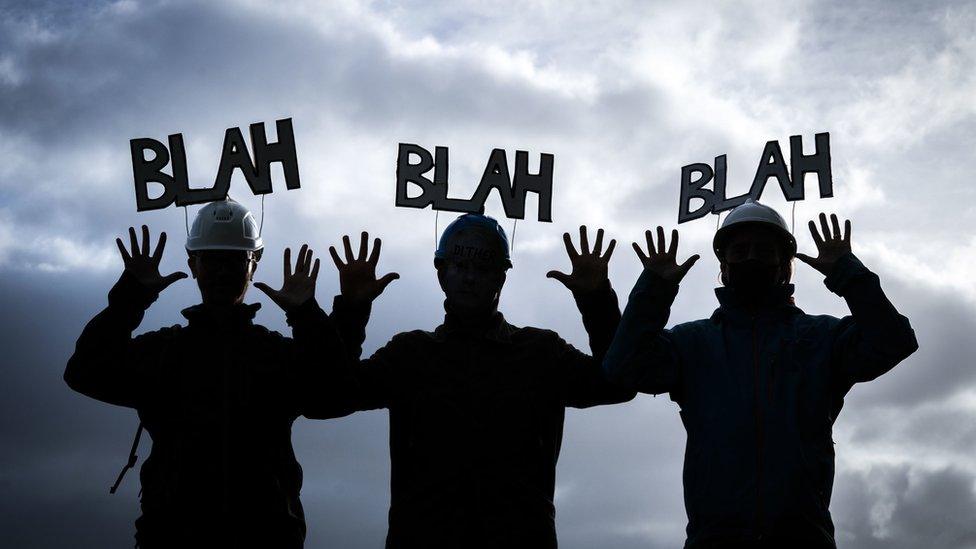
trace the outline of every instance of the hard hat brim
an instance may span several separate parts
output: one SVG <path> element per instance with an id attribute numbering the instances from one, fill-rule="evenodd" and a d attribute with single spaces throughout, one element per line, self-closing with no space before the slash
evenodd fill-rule
<path id="1" fill-rule="evenodd" d="M 715 233 L 712 244 L 713 250 L 717 258 L 721 261 L 723 260 L 722 251 L 726 245 L 729 238 L 736 230 L 748 227 L 755 227 L 755 226 L 772 229 L 782 239 L 790 259 L 796 255 L 797 247 L 795 237 L 777 224 L 758 216 L 754 217 L 750 216 L 737 221 L 733 224 L 722 227 Z"/>

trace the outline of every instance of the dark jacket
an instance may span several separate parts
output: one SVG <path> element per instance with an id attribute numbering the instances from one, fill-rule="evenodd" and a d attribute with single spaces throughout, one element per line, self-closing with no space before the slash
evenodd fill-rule
<path id="1" fill-rule="evenodd" d="M 109 293 L 109 306 L 87 324 L 67 365 L 64 378 L 73 390 L 105 402 L 136 409 L 154 444 L 141 469 L 141 516 L 137 521 L 137 539 L 141 547 L 212 546 L 250 546 L 262 543 L 277 547 L 301 547 L 305 536 L 305 520 L 299 497 L 303 474 L 291 446 L 291 425 L 298 415 L 318 417 L 316 403 L 328 402 L 314 387 L 328 386 L 322 362 L 341 349 L 329 318 L 312 299 L 287 317 L 296 338 L 292 340 L 251 322 L 260 305 L 238 305 L 228 323 L 217 323 L 202 304 L 182 311 L 190 326 L 176 325 L 132 338 L 131 334 L 156 296 L 126 272 Z"/>
<path id="2" fill-rule="evenodd" d="M 347 412 L 388 407 L 390 416 L 391 502 L 387 548 L 403 548 L 556 547 L 553 500 L 556 464 L 560 450 L 565 407 L 584 407 L 628 401 L 636 395 L 634 391 L 614 389 L 603 378 L 599 365 L 620 319 L 616 295 L 608 289 L 577 299 L 595 358 L 581 353 L 550 330 L 511 326 L 499 312 L 476 327 L 463 324 L 450 313 L 434 332 L 416 331 L 401 333 L 352 370 L 348 390 Z M 334 310 L 338 324 L 348 311 L 339 297 Z M 364 314 L 358 322 L 365 327 Z"/>
<path id="3" fill-rule="evenodd" d="M 716 290 L 720 305 L 710 319 L 689 322 L 664 330 L 678 287 L 645 270 L 631 294 L 621 325 L 603 364 L 611 380 L 626 388 L 654 394 L 667 392 L 678 405 L 688 435 L 684 467 L 684 495 L 688 519 L 686 548 L 695 548 L 728 541 L 739 542 L 773 537 L 833 548 L 833 525 L 828 511 L 834 474 L 833 424 L 853 383 L 873 380 L 917 350 L 916 338 L 907 318 L 898 313 L 882 292 L 878 277 L 851 254 L 841 258 L 824 284 L 848 302 L 852 315 L 842 318 L 806 315 L 792 303 L 792 285 L 785 286 L 752 315 L 732 290 L 723 287 Z"/>

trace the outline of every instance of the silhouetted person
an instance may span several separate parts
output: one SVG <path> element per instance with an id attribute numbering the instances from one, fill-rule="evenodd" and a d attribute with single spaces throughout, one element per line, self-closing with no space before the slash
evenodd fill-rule
<path id="1" fill-rule="evenodd" d="M 810 228 L 819 251 L 817 259 L 796 252 L 796 243 L 781 217 L 769 207 L 749 201 L 729 214 L 712 242 L 720 263 L 723 286 L 715 291 L 721 305 L 710 318 L 664 329 L 680 281 L 698 258 L 697 254 L 679 266 L 675 259 L 678 235 L 674 230 L 670 247 L 665 251 L 664 230 L 658 226 L 657 250 L 647 230 L 648 255 L 633 244 L 645 268 L 630 296 L 619 329 L 604 363 L 608 376 L 622 387 L 652 394 L 667 393 L 678 404 L 687 435 L 684 469 L 684 495 L 688 519 L 686 548 L 750 548 L 835 547 L 829 510 L 834 472 L 832 426 L 853 383 L 873 380 L 918 349 L 909 321 L 898 313 L 882 292 L 878 278 L 851 253 L 849 220 L 842 237 L 837 217 L 832 215 L 833 232 L 821 213 L 822 237 L 811 220 Z M 846 299 L 852 314 L 843 318 L 806 315 L 794 305 L 790 280 L 794 255 L 826 276 L 826 287 Z"/>
<path id="2" fill-rule="evenodd" d="M 302 548 L 306 523 L 299 497 L 303 474 L 291 446 L 291 425 L 298 415 L 316 416 L 315 409 L 328 403 L 322 394 L 326 361 L 342 349 L 330 321 L 313 299 L 319 263 L 305 245 L 299 252 L 294 274 L 290 269 L 290 251 L 286 249 L 284 286 L 279 292 L 257 283 L 285 311 L 295 339 L 289 339 L 251 321 L 260 305 L 242 302 L 264 247 L 252 214 L 231 199 L 208 204 L 200 210 L 187 241 L 188 265 L 199 286 L 203 302 L 182 311 L 190 325 L 177 325 L 132 337 L 132 331 L 141 323 L 144 312 L 165 288 L 188 275 L 178 272 L 163 277 L 157 270 L 167 238 L 164 232 L 150 255 L 149 230 L 143 225 L 141 248 L 131 227 L 129 250 L 117 239 L 126 269 L 109 294 L 109 306 L 88 323 L 66 368 L 65 379 L 74 390 L 104 402 L 136 409 L 154 444 L 141 470 L 141 516 L 136 522 L 136 544 L 144 549 L 187 547 L 247 547 Z"/>
<path id="3" fill-rule="evenodd" d="M 391 499 L 387 548 L 556 548 L 553 497 L 556 465 L 561 443 L 565 407 L 585 407 L 631 400 L 636 393 L 612 388 L 604 379 L 599 365 L 619 321 L 618 302 L 606 276 L 614 241 L 601 257 L 603 234 L 601 229 L 590 252 L 585 227 L 581 227 L 581 251 L 577 254 L 567 233 L 564 238 L 573 268 L 572 274 L 548 273 L 571 289 L 583 316 L 594 358 L 581 353 L 550 330 L 511 326 L 496 308 L 510 263 L 508 237 L 493 218 L 466 213 L 446 227 L 433 260 L 444 296 L 445 319 L 433 332 L 415 331 L 401 333 L 353 369 L 348 387 L 348 411 L 388 408 L 390 417 Z M 348 237 L 344 238 L 346 263 L 342 262 L 334 248 L 330 250 L 340 273 L 341 296 L 337 297 L 334 314 L 337 324 L 353 320 L 364 331 L 371 303 L 394 274 L 375 280 L 378 239 L 372 257 L 366 261 L 367 234 L 363 233 L 359 256 L 354 260 Z"/>

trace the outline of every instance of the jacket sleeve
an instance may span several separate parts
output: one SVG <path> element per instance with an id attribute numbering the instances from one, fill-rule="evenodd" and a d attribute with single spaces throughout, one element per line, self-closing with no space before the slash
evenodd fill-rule
<path id="1" fill-rule="evenodd" d="M 562 396 L 565 405 L 580 408 L 603 404 L 609 404 L 630 401 L 636 394 L 633 390 L 622 388 L 610 383 L 602 374 L 601 365 L 612 340 L 620 320 L 620 313 L 616 294 L 607 282 L 605 287 L 595 291 L 583 294 L 574 294 L 574 298 L 582 317 L 584 326 L 588 335 L 592 357 L 584 354 L 557 336 L 554 355 L 561 382 Z"/>
<path id="2" fill-rule="evenodd" d="M 334 301 L 332 319 L 344 349 L 344 359 L 331 364 L 331 382 L 336 388 L 328 393 L 333 400 L 330 410 L 330 417 L 339 417 L 358 411 L 386 408 L 390 406 L 395 391 L 405 380 L 399 375 L 404 369 L 397 365 L 404 361 L 407 346 L 405 334 L 396 336 L 366 360 L 361 359 L 365 330 L 370 314 L 370 306 L 354 304 L 345 301 L 340 294 Z"/>
<path id="3" fill-rule="evenodd" d="M 63 378 L 73 390 L 95 399 L 117 405 L 135 408 L 147 397 L 147 389 L 152 386 L 151 376 L 160 357 L 167 339 L 159 332 L 148 333 L 132 338 L 132 332 L 140 323 L 146 310 L 159 296 L 141 284 L 129 272 L 124 272 L 108 294 L 108 307 L 99 313 L 87 324 L 77 342 L 75 351 L 68 361 Z"/>
<path id="4" fill-rule="evenodd" d="M 907 318 L 899 313 L 887 298 L 880 286 L 879 277 L 868 269 L 852 254 L 848 254 L 838 260 L 833 270 L 824 282 L 828 289 L 844 298 L 851 310 L 851 315 L 842 319 L 837 326 L 832 356 L 837 381 L 846 391 L 855 383 L 872 380 L 885 373 L 917 350 L 918 346 L 914 331 Z"/>
<path id="5" fill-rule="evenodd" d="M 342 372 L 352 359 L 333 321 L 321 308 L 313 297 L 294 310 L 286 313 L 286 319 L 292 330 L 290 365 L 288 371 L 291 376 L 289 384 L 296 397 L 297 413 L 311 419 L 325 419 L 345 415 L 341 406 L 342 392 Z"/>
<path id="6" fill-rule="evenodd" d="M 680 390 L 680 362 L 670 332 L 664 329 L 670 314 L 670 309 L 678 290 L 678 285 L 668 282 L 656 274 L 645 270 L 639 278 L 630 295 L 618 329 L 603 362 L 604 373 L 610 381 L 626 389 L 653 394 L 671 392 L 673 399 Z"/>

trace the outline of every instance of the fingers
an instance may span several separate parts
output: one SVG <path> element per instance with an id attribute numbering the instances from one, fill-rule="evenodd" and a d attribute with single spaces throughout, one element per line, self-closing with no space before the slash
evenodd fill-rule
<path id="1" fill-rule="evenodd" d="M 135 257 L 139 255 L 137 240 L 135 231 L 133 227 L 129 227 L 130 247 L 130 252 L 132 257 Z"/>
<path id="2" fill-rule="evenodd" d="M 295 275 L 304 274 L 307 272 L 307 266 L 306 257 L 308 253 L 308 244 L 303 244 L 299 251 L 295 266 Z"/>
<path id="3" fill-rule="evenodd" d="M 344 265 L 342 262 L 340 257 L 335 247 L 330 245 L 329 251 L 335 265 L 337 269 L 342 269 Z"/>
<path id="4" fill-rule="evenodd" d="M 700 258 L 700 255 L 696 254 L 687 259 L 686 261 L 679 266 L 681 270 L 682 278 L 690 269 Z"/>
<path id="5" fill-rule="evenodd" d="M 312 264 L 313 251 L 310 249 L 306 249 L 305 260 L 303 266 L 303 273 L 310 273 Z"/>
<path id="6" fill-rule="evenodd" d="M 162 280 L 162 288 L 164 289 L 175 282 L 182 279 L 187 278 L 188 275 L 186 273 L 178 271 L 166 276 Z"/>
<path id="7" fill-rule="evenodd" d="M 645 233 L 645 237 L 647 248 L 647 257 L 654 255 L 655 251 L 654 243 L 651 231 L 646 229 Z"/>
<path id="8" fill-rule="evenodd" d="M 159 240 L 152 255 L 152 259 L 154 263 L 159 264 L 161 260 L 162 254 L 167 240 L 167 236 L 166 232 L 161 232 Z"/>
<path id="9" fill-rule="evenodd" d="M 380 254 L 381 246 L 381 241 L 378 237 L 374 239 L 373 249 L 369 256 L 368 262 L 374 266 L 378 263 L 378 259 Z"/>
<path id="10" fill-rule="evenodd" d="M 583 256 L 590 253 L 587 233 L 587 229 L 585 225 L 581 225 L 579 229 L 580 237 L 580 252 Z"/>
<path id="11" fill-rule="evenodd" d="M 368 244 L 368 233 L 364 231 L 361 234 L 359 252 L 356 260 L 362 261 L 366 259 L 366 255 Z"/>
<path id="12" fill-rule="evenodd" d="M 835 214 L 831 214 L 830 218 L 832 223 L 833 230 L 832 239 L 839 240 L 842 238 L 842 235 L 838 219 Z"/>
<path id="13" fill-rule="evenodd" d="M 392 272 L 385 275 L 378 280 L 379 292 L 382 293 L 387 286 L 393 281 L 400 278 L 400 274 Z"/>
<path id="14" fill-rule="evenodd" d="M 141 254 L 145 257 L 149 257 L 149 231 L 147 225 L 142 225 L 142 235 Z"/>
<path id="15" fill-rule="evenodd" d="M 568 232 L 563 234 L 563 239 L 564 243 L 567 253 L 571 260 L 575 260 L 579 255 L 573 244 L 570 236 Z"/>
<path id="16" fill-rule="evenodd" d="M 808 224 L 812 237 L 818 250 L 822 248 L 824 243 L 823 239 L 822 239 L 819 234 L 815 223 L 812 219 Z"/>
<path id="17" fill-rule="evenodd" d="M 662 226 L 657 226 L 657 236 L 658 240 L 657 247 L 657 253 L 661 254 L 665 254 L 665 238 L 664 231 Z"/>
<path id="18" fill-rule="evenodd" d="M 284 274 L 284 278 L 286 279 L 292 276 L 291 263 L 291 249 L 286 247 L 283 258 L 284 264 L 283 272 Z"/>
<path id="19" fill-rule="evenodd" d="M 831 236 L 826 216 L 823 212 L 819 214 L 820 223 L 823 234 L 823 240 L 828 242 L 831 238 Z"/>
<path id="20" fill-rule="evenodd" d="M 317 257 L 317 259 L 315 259 L 311 272 L 310 277 L 314 282 L 317 278 L 320 266 L 320 261 Z"/>
<path id="21" fill-rule="evenodd" d="M 851 220 L 845 220 L 843 240 L 845 243 L 850 244 L 851 224 Z"/>
<path id="22" fill-rule="evenodd" d="M 632 246 L 642 264 L 642 265 L 646 264 L 648 260 L 648 256 L 645 255 L 641 247 L 635 242 L 632 245 Z"/>
<path id="23" fill-rule="evenodd" d="M 131 260 L 131 256 L 125 248 L 124 244 L 121 238 L 116 238 L 116 243 L 122 257 L 124 265 L 127 265 Z"/>
<path id="24" fill-rule="evenodd" d="M 275 300 L 277 292 L 273 290 L 266 284 L 262 282 L 254 282 L 254 287 L 258 289 L 267 295 L 273 300 Z"/>
<path id="25" fill-rule="evenodd" d="M 796 252 L 795 257 L 803 262 L 812 266 L 814 259 L 812 257 L 802 253 L 797 253 Z"/>
<path id="26" fill-rule="evenodd" d="M 354 257 L 352 251 L 350 240 L 348 235 L 343 235 L 343 243 L 345 255 L 346 262 L 349 263 L 353 261 Z"/>
<path id="27" fill-rule="evenodd" d="M 545 277 L 549 278 L 554 279 L 562 283 L 563 285 L 568 287 L 568 282 L 570 279 L 570 275 L 568 274 L 553 270 L 548 272 Z"/>
<path id="28" fill-rule="evenodd" d="M 607 247 L 606 253 L 603 255 L 603 259 L 608 262 L 612 255 L 616 245 L 616 239 L 611 239 L 609 244 Z"/>
<path id="29" fill-rule="evenodd" d="M 599 256 L 602 250 L 603 245 L 604 231 L 601 227 L 597 232 L 597 236 L 592 251 L 593 255 Z"/>
<path id="30" fill-rule="evenodd" d="M 677 230 L 673 228 L 671 235 L 672 240 L 670 245 L 668 248 L 668 255 L 672 257 L 676 257 L 677 246 L 679 238 Z"/>

